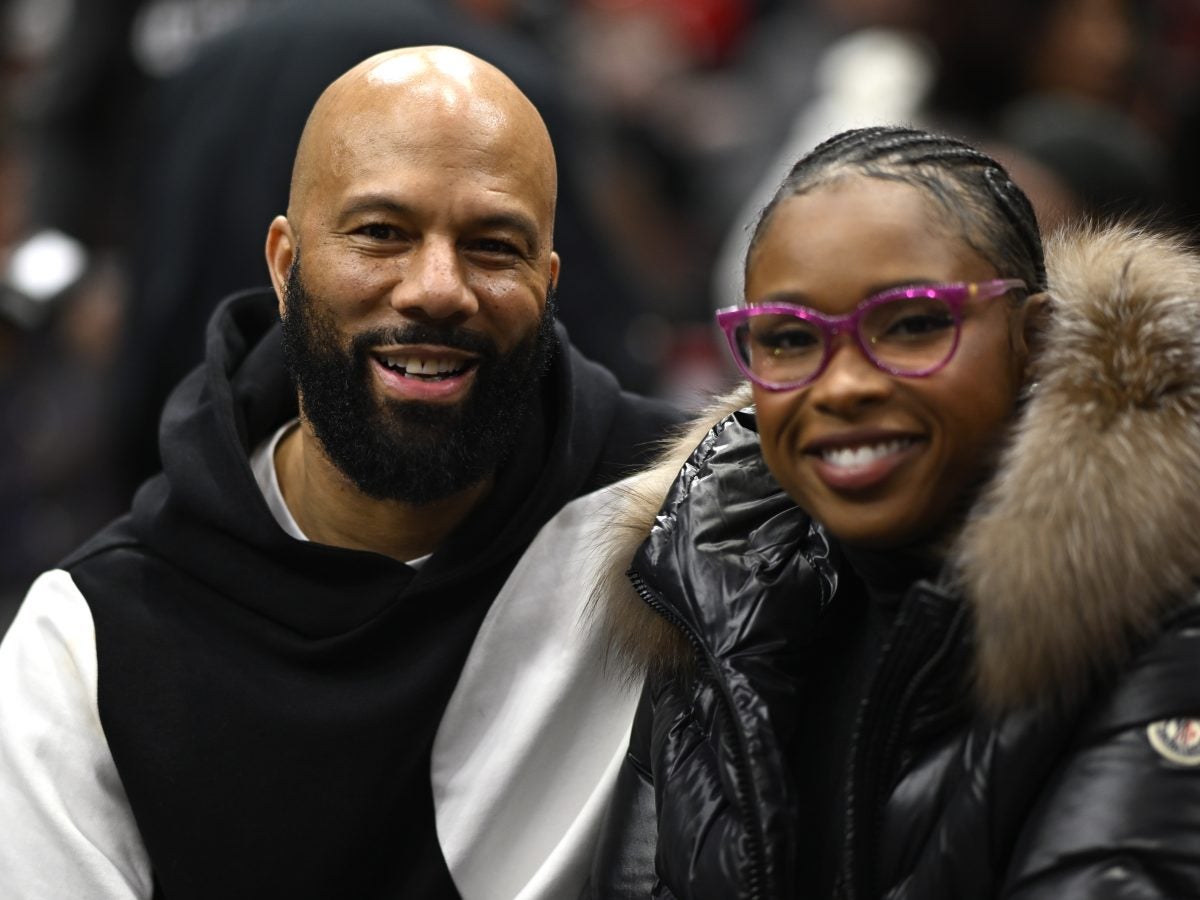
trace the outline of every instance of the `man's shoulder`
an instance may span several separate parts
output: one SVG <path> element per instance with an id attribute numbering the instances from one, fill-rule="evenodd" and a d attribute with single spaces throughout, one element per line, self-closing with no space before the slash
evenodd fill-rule
<path id="1" fill-rule="evenodd" d="M 652 465 L 688 421 L 685 412 L 667 401 L 621 390 L 617 395 L 609 427 L 605 433 L 596 436 L 599 440 L 598 467 L 590 483 L 594 488 L 626 477 Z"/>
<path id="2" fill-rule="evenodd" d="M 618 428 L 631 435 L 640 435 L 652 440 L 658 440 L 674 434 L 675 430 L 691 419 L 687 411 L 678 405 L 666 399 L 638 394 L 623 390 L 618 395 L 618 410 L 614 421 Z"/>
<path id="3" fill-rule="evenodd" d="M 128 513 L 102 528 L 60 560 L 55 568 L 67 574 L 94 613 L 98 603 L 105 607 L 115 601 L 119 605 L 131 596 L 136 596 L 147 583 L 165 584 L 177 578 L 177 569 L 155 553 L 138 535 L 134 526 L 132 514 Z"/>
<path id="4" fill-rule="evenodd" d="M 650 462 L 664 439 L 671 437 L 687 418 L 686 411 L 665 399 L 640 394 L 624 389 L 607 369 L 584 356 L 566 340 L 565 332 L 560 331 L 560 338 L 568 349 L 566 356 L 571 386 L 569 401 L 579 434 L 597 443 L 601 447 L 600 459 L 604 467 L 618 466 L 635 469 Z"/>
<path id="5" fill-rule="evenodd" d="M 126 513 L 103 527 L 73 550 L 59 562 L 56 568 L 69 572 L 92 564 L 122 550 L 140 553 L 142 548 L 131 527 L 130 514 Z"/>
<path id="6" fill-rule="evenodd" d="M 665 400 L 623 393 L 618 419 L 625 444 L 632 457 L 632 467 L 639 470 L 654 464 L 662 454 L 679 436 L 686 428 L 691 418 L 683 408 Z"/>

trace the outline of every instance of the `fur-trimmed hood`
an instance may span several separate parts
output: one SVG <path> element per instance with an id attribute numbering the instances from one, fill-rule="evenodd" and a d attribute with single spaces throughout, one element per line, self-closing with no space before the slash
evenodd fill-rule
<path id="1" fill-rule="evenodd" d="M 1200 573 L 1200 273 L 1200 256 L 1177 240 L 1124 226 L 1082 228 L 1057 234 L 1046 245 L 1051 314 L 1031 374 L 1036 385 L 1022 411 L 993 478 L 982 493 L 952 551 L 950 562 L 975 615 L 977 695 L 987 709 L 1002 710 L 1049 698 L 1067 700 L 1077 695 L 1093 675 L 1111 670 L 1180 598 L 1193 593 Z M 596 592 L 617 653 L 631 672 L 685 666 L 692 652 L 673 625 L 649 609 L 631 589 L 625 573 L 636 550 L 655 524 L 662 502 L 694 449 L 718 420 L 751 403 L 748 388 L 723 397 L 648 470 L 631 482 L 614 522 L 605 575 Z"/>

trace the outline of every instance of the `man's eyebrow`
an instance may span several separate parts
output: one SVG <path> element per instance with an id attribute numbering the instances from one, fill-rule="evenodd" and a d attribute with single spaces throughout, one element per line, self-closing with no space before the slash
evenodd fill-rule
<path id="1" fill-rule="evenodd" d="M 413 211 L 411 207 L 389 196 L 380 194 L 367 194 L 351 198 L 351 202 L 340 211 L 338 218 L 339 223 L 343 223 L 348 219 L 363 213 L 376 212 L 385 212 L 401 216 L 411 215 Z"/>

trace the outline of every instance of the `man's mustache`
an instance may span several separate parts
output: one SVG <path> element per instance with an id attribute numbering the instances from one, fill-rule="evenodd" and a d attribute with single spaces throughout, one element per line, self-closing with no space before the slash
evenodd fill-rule
<path id="1" fill-rule="evenodd" d="M 486 336 L 466 329 L 414 323 L 405 326 L 372 328 L 356 336 L 351 347 L 356 355 L 362 355 L 379 346 L 424 344 L 437 345 L 469 352 L 485 359 L 497 356 L 498 352 L 494 342 Z"/>

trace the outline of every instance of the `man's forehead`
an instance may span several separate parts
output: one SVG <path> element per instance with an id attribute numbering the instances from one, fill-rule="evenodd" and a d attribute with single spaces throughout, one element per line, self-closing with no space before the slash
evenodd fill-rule
<path id="1" fill-rule="evenodd" d="M 538 206 L 548 203 L 552 212 L 556 191 L 553 150 L 540 117 L 530 102 L 503 73 L 483 61 L 453 48 L 432 47 L 390 52 L 366 60 L 333 85 L 320 100 L 301 144 L 307 149 L 296 160 L 302 185 L 327 188 L 406 164 L 470 168 L 485 182 L 490 175 L 522 183 L 518 190 Z"/>
<path id="2" fill-rule="evenodd" d="M 482 127 L 497 127 L 508 119 L 518 127 L 540 127 L 540 117 L 530 102 L 508 77 L 489 63 L 455 48 L 434 46 L 402 49 L 371 57 L 349 72 L 333 86 L 328 99 L 333 107 L 377 104 L 435 110 L 445 115 L 468 118 Z"/>
<path id="3" fill-rule="evenodd" d="M 476 117 L 477 104 L 471 103 L 468 115 L 455 116 L 406 106 L 400 110 L 359 110 L 343 119 L 342 127 L 330 134 L 317 167 L 345 189 L 364 180 L 397 183 L 430 174 L 451 178 L 466 171 L 473 181 L 499 189 L 553 194 L 553 165 L 514 129 L 504 127 L 502 122 L 492 126 Z"/>
<path id="4" fill-rule="evenodd" d="M 360 93 L 355 102 L 344 105 L 326 133 L 326 140 L 330 145 L 377 146 L 384 144 L 396 150 L 418 149 L 442 145 L 448 147 L 461 146 L 465 154 L 474 149 L 502 152 L 533 151 L 521 137 L 520 122 L 515 122 L 507 109 L 490 98 L 429 83 L 423 83 L 401 93 Z"/>
<path id="5" fill-rule="evenodd" d="M 542 120 L 530 102 L 503 73 L 471 55 L 447 48 L 421 48 L 376 56 L 360 65 L 327 98 L 326 116 L 322 117 L 326 139 L 333 143 L 351 141 L 360 146 L 374 135 L 385 138 L 397 150 L 459 144 L 468 152 L 512 154 L 515 162 L 529 155 L 535 165 L 553 164 L 553 153 Z"/>

